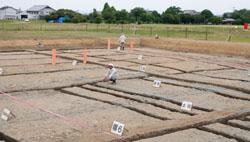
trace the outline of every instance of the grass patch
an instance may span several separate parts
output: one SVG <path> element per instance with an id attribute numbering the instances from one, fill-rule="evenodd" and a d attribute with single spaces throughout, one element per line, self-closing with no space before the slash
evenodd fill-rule
<path id="1" fill-rule="evenodd" d="M 227 41 L 229 36 L 231 35 L 230 41 L 235 42 L 250 42 L 250 31 L 244 31 L 243 26 L 221 25 L 179 25 L 157 24 L 144 24 L 140 25 L 128 24 L 121 25 L 117 24 L 96 24 L 84 23 L 78 24 L 66 23 L 62 24 L 54 23 L 47 23 L 44 21 L 33 21 L 29 22 L 17 21 L 0 21 L 0 40 L 23 39 L 44 39 L 77 38 L 83 38 L 87 36 L 100 37 L 116 37 L 123 33 L 129 36 L 138 37 L 151 37 L 157 34 L 161 37 L 178 38 L 182 38 L 199 40 L 220 41 Z"/>

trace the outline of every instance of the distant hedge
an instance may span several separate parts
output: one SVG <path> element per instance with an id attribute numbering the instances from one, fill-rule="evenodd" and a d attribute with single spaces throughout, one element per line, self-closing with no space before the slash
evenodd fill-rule
<path id="1" fill-rule="evenodd" d="M 124 9 L 122 10 L 116 10 L 115 7 L 111 6 L 106 2 L 101 12 L 99 12 L 95 9 L 93 9 L 93 12 L 87 15 L 84 15 L 74 11 L 66 9 L 60 9 L 46 17 L 47 21 L 51 20 L 55 20 L 61 17 L 66 17 L 65 22 L 78 23 L 86 22 L 93 23 L 106 23 L 121 24 L 136 23 L 141 24 L 146 23 L 151 24 L 155 23 L 172 24 L 220 24 L 224 18 L 232 18 L 236 20 L 235 24 L 242 24 L 246 22 L 250 23 L 250 10 L 245 9 L 237 10 L 233 12 L 229 13 L 224 13 L 222 17 L 214 15 L 210 10 L 206 9 L 200 12 L 197 12 L 192 14 L 186 13 L 178 7 L 173 6 L 168 8 L 161 14 L 154 10 L 150 11 L 140 7 L 136 7 L 129 12 Z"/>

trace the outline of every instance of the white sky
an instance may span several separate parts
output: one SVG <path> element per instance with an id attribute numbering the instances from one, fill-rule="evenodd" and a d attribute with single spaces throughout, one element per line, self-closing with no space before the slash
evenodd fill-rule
<path id="1" fill-rule="evenodd" d="M 142 7 L 149 10 L 156 10 L 161 13 L 167 9 L 169 7 L 174 5 L 182 8 L 182 10 L 195 10 L 200 11 L 206 9 L 210 9 L 214 14 L 219 15 L 223 14 L 225 12 L 230 12 L 234 10 L 235 9 L 241 9 L 243 8 L 250 9 L 250 0 L 0 0 L 0 7 L 8 5 L 8 6 L 12 6 L 15 8 L 20 8 L 23 10 L 25 10 L 30 7 L 34 5 L 48 5 L 56 9 L 64 8 L 82 12 L 91 12 L 94 7 L 98 10 L 102 10 L 104 3 L 107 2 L 112 6 L 119 10 L 121 9 L 125 9 L 129 11 L 133 8 L 136 7 Z"/>

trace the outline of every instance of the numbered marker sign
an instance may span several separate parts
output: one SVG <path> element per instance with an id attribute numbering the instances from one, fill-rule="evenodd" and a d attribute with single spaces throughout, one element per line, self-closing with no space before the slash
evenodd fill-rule
<path id="1" fill-rule="evenodd" d="M 157 88 L 159 88 L 161 85 L 161 81 L 157 80 L 154 80 L 153 86 Z"/>
<path id="2" fill-rule="evenodd" d="M 119 45 L 117 48 L 117 51 L 120 51 L 121 47 Z"/>
<path id="3" fill-rule="evenodd" d="M 72 65 L 75 66 L 77 65 L 77 60 L 73 60 Z"/>
<path id="4" fill-rule="evenodd" d="M 141 65 L 139 68 L 140 71 L 145 72 L 146 68 L 146 66 L 145 65 Z"/>
<path id="5" fill-rule="evenodd" d="M 11 115 L 11 111 L 8 109 L 4 108 L 3 111 L 3 113 L 7 115 Z"/>
<path id="6" fill-rule="evenodd" d="M 0 68 L 0 75 L 4 74 L 3 73 L 3 69 L 1 68 Z"/>
<path id="7" fill-rule="evenodd" d="M 7 118 L 9 117 L 3 114 L 1 114 L 1 119 L 7 121 L 8 121 L 9 118 Z"/>
<path id="8" fill-rule="evenodd" d="M 142 60 L 143 56 L 144 55 L 139 55 L 138 58 L 138 60 Z"/>
<path id="9" fill-rule="evenodd" d="M 183 100 L 181 107 L 182 111 L 183 110 L 191 111 L 192 107 L 192 102 L 184 101 Z"/>
<path id="10" fill-rule="evenodd" d="M 112 134 L 113 133 L 121 136 L 123 132 L 124 128 L 125 125 L 119 122 L 115 121 L 114 120 L 111 130 Z"/>

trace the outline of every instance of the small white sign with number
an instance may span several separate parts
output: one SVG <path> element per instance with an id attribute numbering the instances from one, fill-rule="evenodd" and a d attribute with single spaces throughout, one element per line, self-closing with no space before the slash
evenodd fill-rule
<path id="1" fill-rule="evenodd" d="M 111 130 L 112 134 L 113 133 L 121 136 L 123 132 L 124 128 L 125 125 L 119 122 L 115 121 L 114 120 Z"/>
<path id="2" fill-rule="evenodd" d="M 138 58 L 138 60 L 142 60 L 143 59 L 143 55 L 139 55 Z"/>
<path id="3" fill-rule="evenodd" d="M 183 110 L 191 111 L 192 107 L 192 102 L 184 101 L 183 100 L 181 107 L 182 111 Z"/>
<path id="4" fill-rule="evenodd" d="M 4 74 L 3 73 L 3 69 L 1 68 L 0 68 L 0 75 Z"/>
<path id="5" fill-rule="evenodd" d="M 159 88 L 161 85 L 161 81 L 159 80 L 154 80 L 153 86 L 157 88 Z"/>
<path id="6" fill-rule="evenodd" d="M 141 72 L 145 72 L 146 68 L 146 66 L 145 65 L 141 65 L 139 68 L 139 69 Z"/>
<path id="7" fill-rule="evenodd" d="M 11 111 L 8 109 L 4 108 L 3 111 L 3 113 L 7 115 L 11 115 Z"/>
<path id="8" fill-rule="evenodd" d="M 77 65 L 77 60 L 73 60 L 72 65 L 75 66 Z"/>
<path id="9" fill-rule="evenodd" d="M 117 51 L 120 51 L 121 49 L 119 45 L 117 48 Z"/>
<path id="10" fill-rule="evenodd" d="M 9 118 L 7 118 L 9 117 L 3 114 L 1 114 L 1 119 L 7 121 L 8 121 Z"/>

